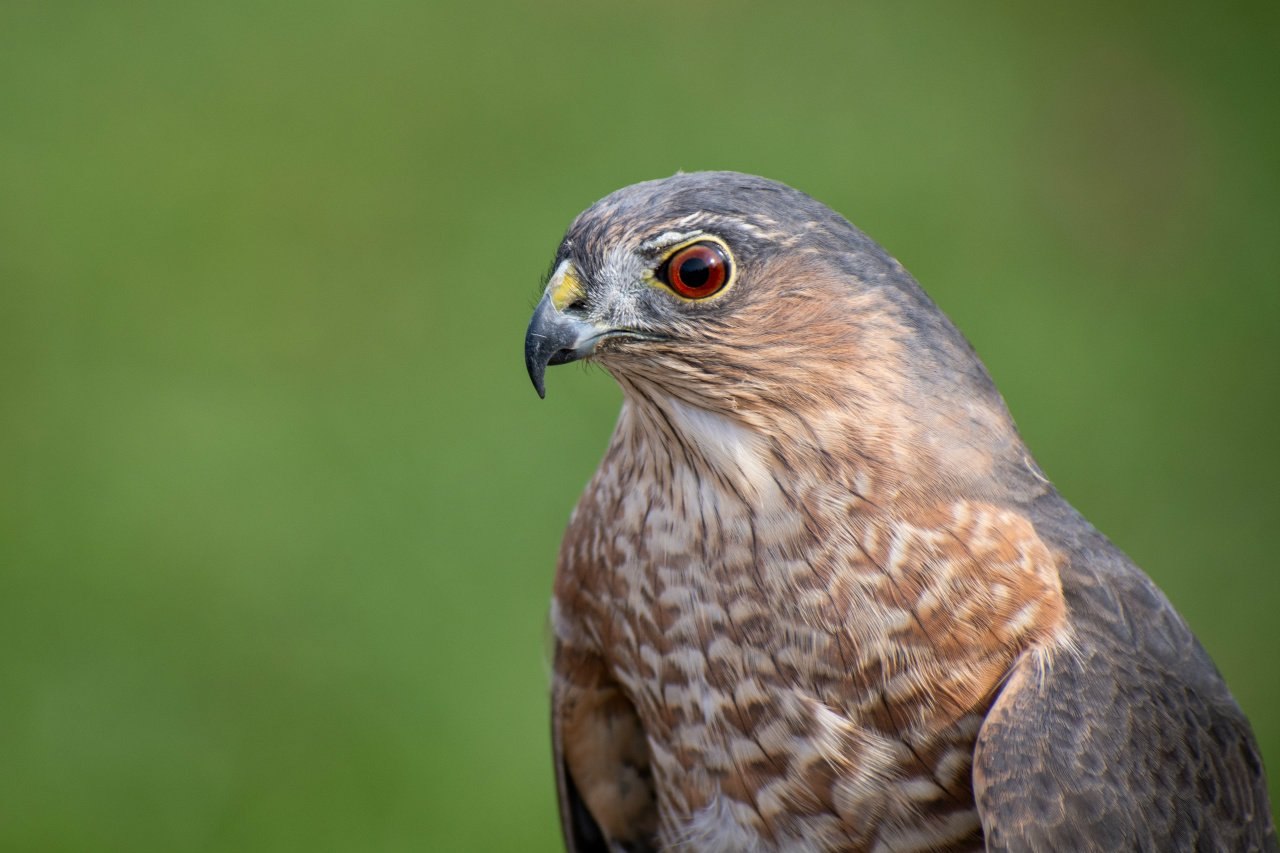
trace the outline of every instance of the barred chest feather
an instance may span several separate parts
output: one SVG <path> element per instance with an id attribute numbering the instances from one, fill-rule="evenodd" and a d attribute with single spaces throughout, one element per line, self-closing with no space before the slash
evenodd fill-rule
<path id="1" fill-rule="evenodd" d="M 648 821 L 660 846 L 694 850 L 962 850 L 983 848 L 970 777 L 974 739 L 1007 671 L 1021 654 L 1044 655 L 1064 641 L 1064 607 L 1054 559 L 1026 519 L 1006 508 L 960 499 L 934 501 L 885 489 L 871 467 L 823 470 L 786 456 L 766 438 L 726 418 L 679 404 L 664 407 L 662 429 L 627 429 L 628 407 L 604 462 L 575 512 L 557 578 L 553 615 L 566 756 L 588 806 L 602 823 Z M 651 436 L 665 432 L 673 441 L 656 447 Z M 696 445 L 678 441 L 679 435 L 703 436 Z"/>

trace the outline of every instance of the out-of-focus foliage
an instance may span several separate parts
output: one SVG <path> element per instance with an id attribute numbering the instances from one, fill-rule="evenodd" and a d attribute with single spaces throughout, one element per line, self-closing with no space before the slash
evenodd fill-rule
<path id="1" fill-rule="evenodd" d="M 547 731 L 544 614 L 561 526 L 608 437 L 619 394 L 601 372 L 553 369 L 545 404 L 531 391 L 520 360 L 524 324 L 561 231 L 582 207 L 622 184 L 688 169 L 733 167 L 805 188 L 850 217 L 909 266 L 982 352 L 1039 460 L 1069 498 L 1148 570 L 1195 627 L 1253 719 L 1271 768 L 1280 767 L 1277 517 L 1280 308 L 1280 7 L 1191 4 L 728 3 L 196 2 L 61 2 L 0 4 L 0 850 L 557 850 Z"/>

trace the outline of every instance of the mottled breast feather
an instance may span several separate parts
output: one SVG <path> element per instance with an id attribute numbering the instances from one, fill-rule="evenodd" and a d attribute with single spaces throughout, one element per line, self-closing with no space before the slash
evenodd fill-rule
<path id="1" fill-rule="evenodd" d="M 556 587 L 557 703 L 565 766 L 586 806 L 608 838 L 701 849 L 870 849 L 879 842 L 898 850 L 980 847 L 980 828 L 969 779 L 974 738 L 1003 677 L 1021 655 L 1033 656 L 1044 667 L 1069 640 L 1055 558 L 1024 517 L 1006 509 L 967 500 L 928 506 L 898 505 L 892 514 L 825 478 L 799 474 L 799 461 L 751 455 L 733 424 L 700 423 L 700 435 L 718 430 L 714 450 L 644 447 L 649 428 L 628 425 L 630 410 L 604 463 L 573 517 Z M 692 416 L 676 405 L 660 415 L 675 424 Z"/>

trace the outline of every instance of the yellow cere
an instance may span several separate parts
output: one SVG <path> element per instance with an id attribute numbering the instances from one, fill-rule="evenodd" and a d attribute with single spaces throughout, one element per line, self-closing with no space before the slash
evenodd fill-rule
<path id="1" fill-rule="evenodd" d="M 558 279 L 552 282 L 548 289 L 548 295 L 556 310 L 563 311 L 575 301 L 582 298 L 585 294 L 585 289 L 580 281 L 573 272 L 572 267 L 566 264 L 560 272 Z"/>

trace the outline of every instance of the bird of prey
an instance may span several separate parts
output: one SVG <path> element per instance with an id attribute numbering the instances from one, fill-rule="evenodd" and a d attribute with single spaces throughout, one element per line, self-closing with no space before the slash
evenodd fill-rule
<path id="1" fill-rule="evenodd" d="M 843 218 L 801 191 L 736 172 L 687 173 L 618 190 L 577 216 L 560 246 L 526 336 L 526 366 L 540 395 L 546 366 L 589 358 L 609 371 L 624 391 L 620 417 L 604 458 L 570 518 L 554 583 L 553 747 L 563 830 L 570 851 L 1074 851 L 1277 850 L 1259 752 L 1247 721 L 1202 646 L 1152 581 L 1062 498 L 1032 459 L 988 373 L 968 343 L 900 264 Z"/>

